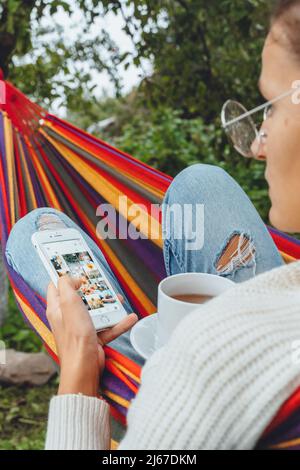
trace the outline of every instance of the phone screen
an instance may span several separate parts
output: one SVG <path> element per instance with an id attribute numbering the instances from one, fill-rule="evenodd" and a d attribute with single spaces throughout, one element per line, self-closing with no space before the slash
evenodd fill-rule
<path id="1" fill-rule="evenodd" d="M 98 308 L 104 314 L 115 310 L 119 310 L 119 301 L 115 294 L 109 286 L 106 280 L 88 252 L 84 250 L 83 242 L 79 239 L 71 239 L 69 240 L 49 242 L 42 244 L 44 254 L 45 254 L 59 277 L 68 273 L 71 277 L 84 279 L 83 283 L 78 292 L 89 310 L 91 315 L 95 314 L 99 315 Z"/>

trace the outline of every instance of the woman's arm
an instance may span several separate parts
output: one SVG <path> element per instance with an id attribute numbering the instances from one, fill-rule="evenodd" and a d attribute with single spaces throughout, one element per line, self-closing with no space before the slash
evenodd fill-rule
<path id="1" fill-rule="evenodd" d="M 98 396 L 101 377 L 105 364 L 105 355 L 103 346 L 115 339 L 132 327 L 137 320 L 137 314 L 131 314 L 113 327 L 97 334 L 85 306 L 76 291 L 81 286 L 81 280 L 73 280 L 68 275 L 59 279 L 57 290 L 52 283 L 49 285 L 47 299 L 47 315 L 55 340 L 61 368 L 58 395 L 51 400 L 49 414 L 46 444 L 46 449 L 109 449 L 110 443 L 109 405 Z"/>

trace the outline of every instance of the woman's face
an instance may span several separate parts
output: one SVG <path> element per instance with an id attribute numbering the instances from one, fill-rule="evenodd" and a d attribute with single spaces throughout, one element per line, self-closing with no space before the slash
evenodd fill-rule
<path id="1" fill-rule="evenodd" d="M 269 194 L 272 204 L 269 216 L 271 224 L 280 230 L 287 232 L 300 232 L 300 104 L 296 105 L 292 101 L 292 96 L 288 96 L 274 104 L 267 118 L 261 128 L 267 132 L 267 139 L 261 146 L 259 153 L 266 161 L 266 169 L 265 176 L 269 186 Z M 270 100 L 291 89 L 293 82 L 300 79 L 300 65 L 291 54 L 285 41 L 283 27 L 276 23 L 267 37 L 262 54 L 262 70 L 260 80 L 260 90 L 266 100 Z M 300 92 L 295 92 L 300 102 Z M 281 37 L 278 43 L 277 37 Z"/>

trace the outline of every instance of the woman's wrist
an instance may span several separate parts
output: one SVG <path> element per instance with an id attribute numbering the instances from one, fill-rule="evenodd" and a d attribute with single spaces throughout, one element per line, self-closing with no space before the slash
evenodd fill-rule
<path id="1" fill-rule="evenodd" d="M 99 396 L 99 392 L 98 388 L 100 388 L 95 384 L 97 383 L 90 384 L 92 383 L 87 383 L 83 380 L 77 379 L 72 380 L 66 379 L 68 380 L 61 380 L 58 390 L 58 395 L 73 394 L 81 394 L 87 396 L 93 397 L 97 397 Z"/>
<path id="2" fill-rule="evenodd" d="M 88 362 L 82 363 L 82 361 L 74 356 L 74 359 L 71 364 L 70 361 L 61 365 L 60 382 L 58 391 L 58 395 L 67 394 L 82 394 L 87 396 L 96 397 L 99 395 L 100 381 L 100 372 L 99 367 Z"/>

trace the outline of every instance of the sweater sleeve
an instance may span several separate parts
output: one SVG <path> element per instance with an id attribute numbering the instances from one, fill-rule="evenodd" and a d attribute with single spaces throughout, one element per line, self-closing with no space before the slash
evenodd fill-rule
<path id="1" fill-rule="evenodd" d="M 110 416 L 109 405 L 103 400 L 97 398 L 80 395 L 60 395 L 52 398 L 50 403 L 46 441 L 45 450 L 106 450 L 110 449 Z"/>

